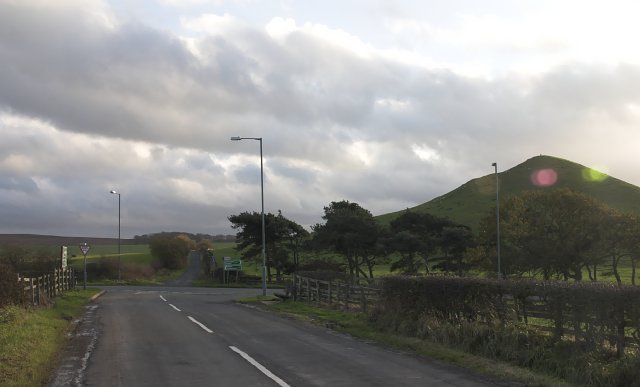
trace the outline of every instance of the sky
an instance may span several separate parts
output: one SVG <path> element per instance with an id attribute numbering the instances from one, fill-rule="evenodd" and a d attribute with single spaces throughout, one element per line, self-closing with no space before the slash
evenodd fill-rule
<path id="1" fill-rule="evenodd" d="M 120 192 L 122 238 L 163 231 L 233 235 L 228 216 L 245 211 L 260 211 L 260 142 L 255 140 L 229 141 L 232 136 L 262 138 L 265 212 L 278 212 L 306 227 L 322 222 L 323 208 L 333 201 L 350 200 L 378 215 L 411 207 L 438 197 L 474 178 L 492 173 L 494 161 L 501 172 L 540 154 L 569 159 L 640 186 L 639 150 L 640 142 L 640 51 L 637 46 L 639 1 L 384 0 L 263 1 L 253 0 L 0 0 L 0 232 L 75 236 L 118 237 L 118 197 L 109 191 Z"/>

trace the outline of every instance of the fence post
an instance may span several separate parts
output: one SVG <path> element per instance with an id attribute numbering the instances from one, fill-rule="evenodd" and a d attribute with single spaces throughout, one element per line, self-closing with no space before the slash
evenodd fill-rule
<path id="1" fill-rule="evenodd" d="M 46 287 L 47 291 L 47 297 L 50 299 L 54 297 L 54 296 L 52 293 L 52 275 L 50 274 L 46 274 L 45 277 L 46 277 L 47 285 Z"/>
<path id="2" fill-rule="evenodd" d="M 367 301 L 365 293 L 365 288 L 362 286 L 360 286 L 361 294 L 361 306 L 364 312 L 368 311 L 367 310 Z"/>
<path id="3" fill-rule="evenodd" d="M 316 296 L 316 302 L 320 303 L 321 302 L 320 297 L 320 287 L 319 280 L 316 279 L 315 281 L 316 293 L 315 298 Z"/>
<path id="4" fill-rule="evenodd" d="M 347 310 L 349 309 L 350 295 L 351 284 L 347 283 L 346 285 L 345 304 L 345 309 Z"/>
<path id="5" fill-rule="evenodd" d="M 34 287 L 33 278 L 29 278 L 29 281 L 31 293 L 31 305 L 34 305 L 35 303 L 35 296 Z"/>
<path id="6" fill-rule="evenodd" d="M 39 305 L 41 301 L 40 298 L 41 289 L 42 285 L 42 277 L 40 276 L 35 278 L 35 300 L 34 305 Z"/>
<path id="7" fill-rule="evenodd" d="M 293 286 L 292 293 L 293 301 L 296 301 L 297 287 L 297 276 L 294 272 L 293 277 Z"/>

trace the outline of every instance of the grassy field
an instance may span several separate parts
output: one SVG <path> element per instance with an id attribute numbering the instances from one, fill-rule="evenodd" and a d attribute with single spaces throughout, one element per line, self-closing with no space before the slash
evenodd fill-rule
<path id="1" fill-rule="evenodd" d="M 236 259 L 241 259 L 241 253 L 235 250 L 236 244 L 235 242 L 218 242 L 214 244 L 214 255 L 216 259 L 216 263 L 218 267 L 222 267 L 224 257 L 230 257 Z M 244 274 L 248 275 L 261 276 L 261 262 L 256 261 L 254 262 L 243 260 L 243 270 Z"/>
<path id="2" fill-rule="evenodd" d="M 147 264 L 151 264 L 152 258 L 150 250 L 148 245 L 134 244 L 129 245 L 121 245 L 120 248 L 121 253 L 120 256 L 123 263 Z M 90 247 L 87 257 L 88 261 L 97 259 L 103 257 L 107 257 L 118 258 L 118 249 L 117 245 L 95 245 Z M 68 253 L 71 262 L 83 261 L 83 255 L 78 246 L 69 246 Z"/>
<path id="3" fill-rule="evenodd" d="M 48 308 L 34 309 L 27 309 L 15 306 L 0 309 L 0 359 L 0 386 L 37 386 L 46 383 L 52 369 L 55 365 L 56 357 L 65 342 L 67 333 L 71 326 L 71 321 L 81 314 L 90 297 L 97 293 L 99 289 L 89 289 L 85 290 L 69 291 L 55 299 L 54 305 Z"/>
<path id="4" fill-rule="evenodd" d="M 87 256 L 87 264 L 90 265 L 96 263 L 104 258 L 112 261 L 115 266 L 119 257 L 121 266 L 121 275 L 122 281 L 117 281 L 117 271 L 112 273 L 105 278 L 93 279 L 90 273 L 88 282 L 91 284 L 103 284 L 108 285 L 113 284 L 144 285 L 159 285 L 177 278 L 185 271 L 183 270 L 176 270 L 172 271 L 164 270 L 155 271 L 152 266 L 154 260 L 152 256 L 148 245 L 132 244 L 128 245 L 120 245 L 121 254 L 117 255 L 117 245 L 98 245 L 92 246 Z M 84 259 L 79 247 L 75 246 L 69 250 L 69 255 L 76 255 L 69 260 L 69 264 L 77 270 L 83 271 Z"/>

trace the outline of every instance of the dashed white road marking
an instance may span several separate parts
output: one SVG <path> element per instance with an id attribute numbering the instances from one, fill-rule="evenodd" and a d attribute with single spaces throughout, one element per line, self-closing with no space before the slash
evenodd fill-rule
<path id="1" fill-rule="evenodd" d="M 237 353 L 255 367 L 268 377 L 278 384 L 279 386 L 284 387 L 290 387 L 289 385 L 258 362 L 251 357 L 251 356 L 234 346 L 228 346 L 231 350 Z"/>
<path id="2" fill-rule="evenodd" d="M 181 310 L 174 305 L 173 304 L 169 304 L 172 308 L 179 312 L 181 312 Z"/>
<path id="3" fill-rule="evenodd" d="M 164 301 L 166 302 L 167 301 L 162 295 L 158 296 Z"/>
<path id="4" fill-rule="evenodd" d="M 214 332 L 203 324 L 198 321 L 192 317 L 190 316 L 187 317 L 193 322 L 199 326 L 208 333 L 214 333 Z"/>

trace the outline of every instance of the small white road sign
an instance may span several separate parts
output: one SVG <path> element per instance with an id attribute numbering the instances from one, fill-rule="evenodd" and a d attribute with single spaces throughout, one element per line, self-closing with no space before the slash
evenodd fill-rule
<path id="1" fill-rule="evenodd" d="M 89 252 L 90 248 L 91 247 L 87 244 L 85 243 L 80 245 L 79 246 L 79 247 L 85 257 L 88 252 Z"/>

